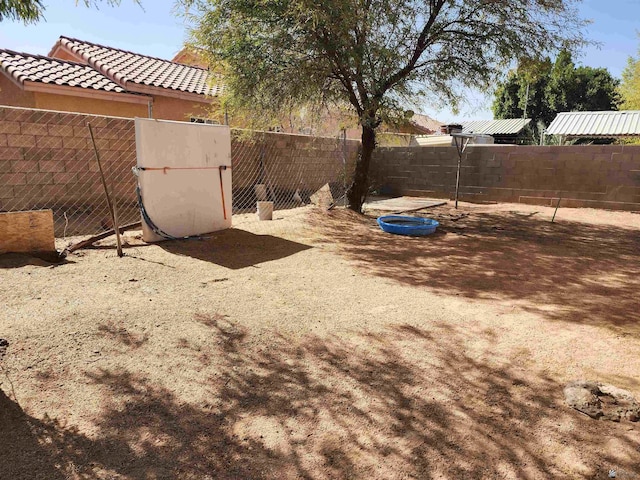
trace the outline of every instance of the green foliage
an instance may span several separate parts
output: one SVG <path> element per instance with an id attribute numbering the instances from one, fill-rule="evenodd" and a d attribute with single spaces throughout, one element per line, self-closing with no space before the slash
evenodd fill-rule
<path id="1" fill-rule="evenodd" d="M 566 44 L 576 46 L 583 43 L 582 29 L 585 23 L 580 20 L 573 1 L 521 0 L 478 1 L 474 0 L 325 0 L 321 2 L 314 0 L 182 0 L 192 25 L 192 45 L 206 52 L 210 63 L 223 71 L 226 79 L 229 107 L 247 107 L 252 110 L 287 111 L 295 104 L 314 102 L 341 102 L 350 104 L 362 122 L 377 126 L 383 116 L 393 117 L 417 101 L 427 99 L 431 104 L 457 106 L 462 90 L 469 86 L 487 91 L 512 59 L 533 52 L 547 52 Z"/>
<path id="2" fill-rule="evenodd" d="M 513 118 L 523 118 L 524 112 L 526 102 L 526 116 L 532 119 L 532 124 L 537 125 L 539 121 L 547 124 L 555 115 L 550 110 L 546 96 L 546 91 L 552 68 L 551 62 L 548 58 L 534 63 L 530 61 L 510 74 L 504 82 L 499 83 L 495 93 L 495 99 L 493 105 L 493 112 L 496 119 Z"/>
<path id="3" fill-rule="evenodd" d="M 403 118 L 407 109 L 420 103 L 457 108 L 463 94 L 470 87 L 489 92 L 513 59 L 531 56 L 531 51 L 546 55 L 563 47 L 576 48 L 584 44 L 585 21 L 581 20 L 576 6 L 580 0 L 177 0 L 186 7 L 186 16 L 191 25 L 191 46 L 205 52 L 211 66 L 225 76 L 225 106 L 230 112 L 249 111 L 253 118 L 261 118 L 267 112 L 283 115 L 301 105 L 350 105 L 362 128 L 362 153 L 356 165 L 354 180 L 348 195 L 351 209 L 359 211 L 367 191 L 369 162 L 376 142 L 376 130 L 382 123 Z"/>
<path id="4" fill-rule="evenodd" d="M 15 20 L 24 22 L 26 24 L 35 23 L 43 19 L 46 6 L 44 5 L 42 0 L 0 0 L 0 22 L 6 20 Z M 93 7 L 101 3 L 101 0 L 81 0 L 86 7 Z M 103 0 L 110 5 L 119 5 L 121 0 Z M 139 0 L 132 0 L 136 3 L 139 3 Z M 76 0 L 76 4 L 80 3 L 80 0 Z"/>
<path id="5" fill-rule="evenodd" d="M 42 17 L 44 10 L 44 6 L 41 0 L 0 0 L 0 21 L 9 20 L 19 20 L 25 23 L 34 23 Z"/>
<path id="6" fill-rule="evenodd" d="M 633 57 L 629 57 L 625 68 L 622 74 L 622 80 L 619 89 L 620 94 L 622 98 L 621 108 L 628 110 L 640 110 L 640 59 Z"/>
<path id="7" fill-rule="evenodd" d="M 526 102 L 526 116 L 532 119 L 534 137 L 538 136 L 540 130 L 546 128 L 559 112 L 574 111 L 593 111 L 616 110 L 620 102 L 620 96 L 617 90 L 619 82 L 605 68 L 576 67 L 569 52 L 562 49 L 553 65 L 549 59 L 540 62 L 524 61 L 518 69 L 510 73 L 507 79 L 499 84 L 496 90 L 493 108 L 494 118 L 521 118 L 524 114 L 524 108 Z M 530 89 L 527 101 L 527 85 Z"/>

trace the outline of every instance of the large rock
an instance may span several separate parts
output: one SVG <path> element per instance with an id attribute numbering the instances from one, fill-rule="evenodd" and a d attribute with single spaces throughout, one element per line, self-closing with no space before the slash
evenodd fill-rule
<path id="1" fill-rule="evenodd" d="M 626 420 L 634 422 L 640 420 L 640 403 L 632 396 L 630 392 L 623 390 L 611 385 L 604 384 L 597 382 L 577 381 L 568 384 L 564 389 L 565 400 L 569 406 L 596 419 L 608 420 L 618 422 L 622 420 Z"/>

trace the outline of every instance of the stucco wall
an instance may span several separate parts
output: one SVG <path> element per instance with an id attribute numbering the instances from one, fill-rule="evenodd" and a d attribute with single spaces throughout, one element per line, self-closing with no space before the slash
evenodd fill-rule
<path id="1" fill-rule="evenodd" d="M 153 96 L 153 117 L 157 119 L 162 119 L 180 121 L 189 121 L 191 116 L 202 117 L 208 118 L 212 116 L 207 113 L 210 109 L 210 104 L 177 98 L 158 96 Z"/>
<path id="2" fill-rule="evenodd" d="M 465 151 L 461 169 L 460 200 L 516 202 L 539 205 L 554 206 L 561 195 L 564 207 L 586 207 L 640 211 L 640 146 L 566 146 L 558 147 L 544 146 L 503 146 L 494 145 L 470 147 Z M 453 198 L 455 188 L 457 153 L 455 147 L 406 147 L 402 148 L 379 148 L 374 154 L 372 169 L 373 184 L 383 192 L 395 194 L 447 198 Z"/>
<path id="3" fill-rule="evenodd" d="M 148 105 L 114 100 L 110 100 L 80 96 L 38 92 L 25 92 L 4 75 L 0 73 L 0 105 L 42 109 L 129 118 L 141 117 L 148 118 Z M 153 118 L 180 121 L 189 121 L 191 116 L 211 118 L 211 107 L 210 103 L 163 96 L 153 95 Z M 85 94 L 89 91 L 78 88 Z M 216 118 L 221 123 L 222 118 Z"/>
<path id="4" fill-rule="evenodd" d="M 33 92 L 25 92 L 21 89 L 4 75 L 0 73 L 0 105 L 10 105 L 29 108 L 30 107 L 35 107 L 35 100 Z"/>
<path id="5" fill-rule="evenodd" d="M 42 109 L 72 112 L 100 115 L 114 116 L 131 118 L 148 116 L 148 106 L 144 104 L 140 104 L 74 96 L 35 92 L 35 108 Z"/>

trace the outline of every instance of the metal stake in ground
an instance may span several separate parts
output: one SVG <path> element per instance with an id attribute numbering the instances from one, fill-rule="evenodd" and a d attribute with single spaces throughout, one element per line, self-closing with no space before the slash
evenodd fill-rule
<path id="1" fill-rule="evenodd" d="M 454 142 L 458 153 L 458 157 L 456 178 L 455 197 L 455 208 L 458 209 L 458 200 L 460 179 L 462 156 L 465 151 L 470 139 L 475 136 L 471 134 L 451 133 L 452 137 L 454 138 Z"/>
<path id="2" fill-rule="evenodd" d="M 116 236 L 116 244 L 118 257 L 123 257 L 122 245 L 121 244 L 120 232 L 118 224 L 116 207 L 111 200 L 103 170 L 101 164 L 99 152 L 97 148 L 92 128 L 89 122 L 87 125 L 89 130 L 95 154 L 99 169 L 101 179 L 105 194 L 106 199 Z"/>
<path id="3" fill-rule="evenodd" d="M 554 222 L 562 197 L 562 193 L 560 193 L 556 207 L 552 218 L 551 223 L 555 223 Z"/>

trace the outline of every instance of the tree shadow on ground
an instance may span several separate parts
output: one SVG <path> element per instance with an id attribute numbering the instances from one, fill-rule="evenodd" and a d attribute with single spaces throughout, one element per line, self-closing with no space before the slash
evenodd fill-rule
<path id="1" fill-rule="evenodd" d="M 171 388 L 171 380 L 161 385 L 126 369 L 87 372 L 91 383 L 102 390 L 103 413 L 95 421 L 96 433 L 88 437 L 49 420 L 39 421 L 28 416 L 4 396 L 0 397 L 4 411 L 11 413 L 2 425 L 0 478 L 104 478 L 258 479 L 401 478 L 603 478 L 610 467 L 630 472 L 640 471 L 640 439 L 620 424 L 597 422 L 561 405 L 562 386 L 555 381 L 492 357 L 489 352 L 477 357 L 465 351 L 465 331 L 443 326 L 427 331 L 410 324 L 398 325 L 379 333 L 362 334 L 347 340 L 311 337 L 296 343 L 275 336 L 269 345 L 247 341 L 249 332 L 225 317 L 200 315 L 196 320 L 210 329 L 209 355 L 219 357 L 221 366 L 198 381 L 208 394 L 206 401 L 189 401 Z"/>
<path id="2" fill-rule="evenodd" d="M 233 228 L 211 234 L 201 239 L 176 240 L 161 242 L 156 245 L 171 253 L 186 256 L 213 263 L 231 269 L 240 269 L 283 258 L 311 248 L 307 245 L 268 235 L 258 235 L 242 230 Z"/>
<path id="3" fill-rule="evenodd" d="M 626 333 L 640 334 L 640 315 L 638 311 L 638 293 L 640 289 L 640 233 L 637 229 L 572 222 L 551 223 L 533 215 L 520 215 L 514 212 L 490 213 L 472 212 L 465 216 L 452 214 L 448 206 L 428 212 L 428 216 L 439 220 L 441 224 L 436 235 L 412 238 L 384 233 L 376 225 L 375 218 L 356 215 L 346 211 L 338 211 L 328 215 L 311 216 L 312 223 L 320 228 L 325 240 L 336 245 L 339 251 L 369 273 L 414 286 L 427 288 L 441 293 L 462 295 L 469 298 L 522 301 L 522 307 L 552 319 L 613 327 L 623 327 Z"/>

